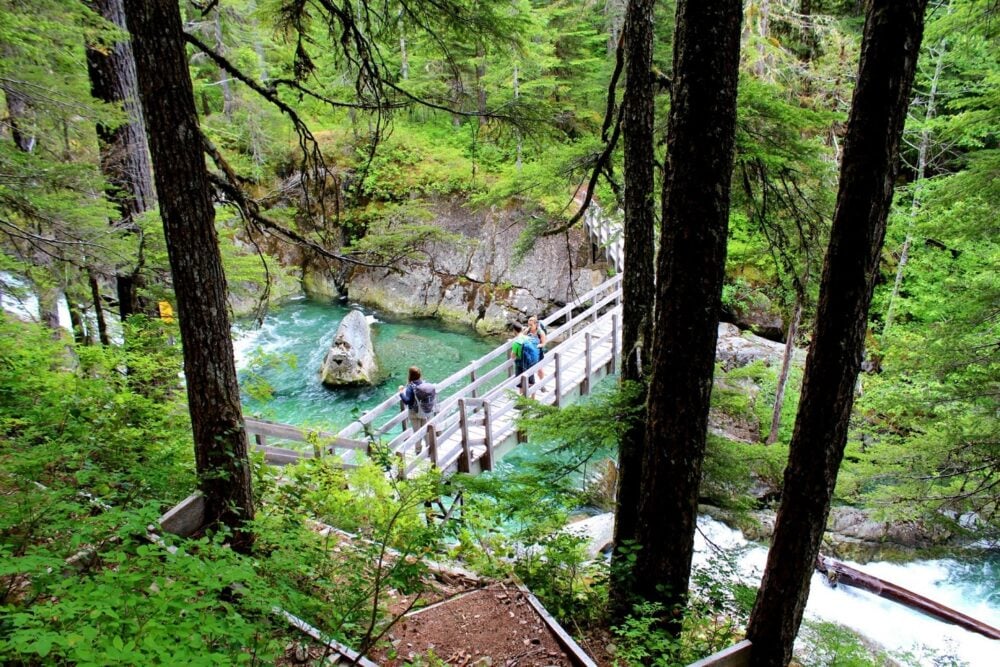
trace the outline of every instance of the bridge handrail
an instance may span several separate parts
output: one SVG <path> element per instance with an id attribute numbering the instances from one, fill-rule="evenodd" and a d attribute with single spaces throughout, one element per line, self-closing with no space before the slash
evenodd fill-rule
<path id="1" fill-rule="evenodd" d="M 304 428 L 257 419 L 248 418 L 243 421 L 248 435 L 256 435 L 294 441 L 307 441 L 311 434 L 315 435 L 323 446 L 330 446 L 340 449 L 367 449 L 368 445 L 367 441 L 346 438 L 338 434 L 322 431 L 315 429 Z"/>

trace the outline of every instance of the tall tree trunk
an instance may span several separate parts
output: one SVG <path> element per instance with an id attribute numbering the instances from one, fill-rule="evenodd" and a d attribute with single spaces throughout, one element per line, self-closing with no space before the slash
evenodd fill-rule
<path id="1" fill-rule="evenodd" d="M 806 367 L 806 371 L 773 539 L 761 586 L 749 623 L 747 636 L 753 644 L 751 660 L 754 667 L 786 665 L 790 660 L 793 642 L 799 628 L 846 441 L 855 383 L 861 363 L 868 314 L 897 170 L 898 150 L 923 29 L 923 15 L 928 0 L 873 0 L 867 11 L 859 70 L 846 137 L 836 209 L 821 284 L 815 331 Z"/>
<path id="2" fill-rule="evenodd" d="M 233 547 L 248 552 L 252 546 L 252 533 L 243 526 L 254 514 L 246 434 L 242 417 L 226 297 L 226 284 L 214 222 L 214 211 L 189 72 L 178 5 L 175 0 L 125 0 L 128 27 L 132 35 L 140 91 L 150 143 L 160 207 L 175 290 L 184 357 L 184 366 L 200 488 L 205 497 L 207 523 L 221 523 L 233 532 Z"/>
<path id="3" fill-rule="evenodd" d="M 778 379 L 770 429 L 765 443 L 771 445 L 777 441 L 783 408 L 784 398 L 790 373 L 791 362 L 794 354 L 796 337 L 802 314 L 803 302 L 802 296 L 797 294 L 794 307 L 793 315 L 789 324 L 780 372 Z"/>
<path id="4" fill-rule="evenodd" d="M 654 0 L 630 0 L 626 9 L 624 42 L 626 75 L 623 124 L 624 154 L 624 243 L 622 372 L 622 383 L 636 383 L 644 390 L 646 374 L 650 364 L 649 350 L 652 339 L 652 306 L 655 296 L 653 268 L 654 248 L 654 91 L 652 69 Z M 639 491 L 645 432 L 645 421 L 638 417 L 631 421 L 619 444 L 619 464 L 615 528 L 615 544 L 622 547 L 636 540 L 636 525 L 638 521 Z M 615 614 L 621 620 L 631 611 L 631 590 L 627 583 L 613 586 Z M 628 549 L 615 549 L 613 571 L 627 576 Z M 644 391 L 636 396 L 637 403 L 644 400 Z"/>
<path id="5" fill-rule="evenodd" d="M 124 109 L 128 120 L 114 127 L 99 123 L 97 127 L 101 171 L 108 185 L 106 194 L 119 213 L 119 219 L 113 223 L 122 230 L 139 235 L 136 218 L 155 204 L 155 199 L 146 138 L 142 125 L 142 110 L 139 102 L 134 60 L 131 43 L 125 39 L 114 44 L 111 49 L 88 47 L 86 52 L 92 95 L 104 102 Z M 133 268 L 118 270 L 116 278 L 120 317 L 123 321 L 132 314 L 138 312 L 153 314 L 155 310 L 154 304 L 145 302 L 138 297 L 138 289 L 143 286 L 141 259 Z M 123 0 L 89 0 L 88 6 L 109 22 L 124 30 L 125 24 Z M 140 249 L 137 256 L 142 257 L 142 238 L 139 234 Z"/>
<path id="6" fill-rule="evenodd" d="M 913 185 L 914 191 L 906 235 L 902 247 L 893 286 L 888 305 L 882 335 L 885 336 L 893 324 L 896 304 L 900 291 L 904 273 L 912 243 L 915 220 L 920 208 L 920 191 L 925 179 L 931 138 L 929 124 L 936 114 L 936 93 L 943 67 L 944 58 L 947 48 L 946 40 L 942 38 L 937 50 L 935 68 L 928 95 L 923 128 L 921 130 L 915 178 Z M 950 14 L 951 3 L 947 8 Z"/>
<path id="7" fill-rule="evenodd" d="M 800 0 L 799 13 L 801 14 L 802 26 L 806 46 L 805 61 L 810 62 L 815 58 L 819 47 L 818 35 L 812 17 L 812 0 Z"/>
<path id="8" fill-rule="evenodd" d="M 647 423 L 640 491 L 637 534 L 640 547 L 633 574 L 637 591 L 645 598 L 662 602 L 669 611 L 684 603 L 687 595 L 694 539 L 698 492 L 705 446 L 725 261 L 734 141 L 742 4 L 739 0 L 682 0 L 678 5 L 675 37 L 673 94 L 668 130 L 668 159 L 663 192 L 662 230 L 657 273 L 656 314 L 652 367 L 647 402 Z M 672 615 L 671 630 L 679 632 L 679 618 Z"/>

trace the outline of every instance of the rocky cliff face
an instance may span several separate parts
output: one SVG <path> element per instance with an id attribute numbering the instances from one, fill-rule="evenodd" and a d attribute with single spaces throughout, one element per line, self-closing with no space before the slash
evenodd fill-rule
<path id="1" fill-rule="evenodd" d="M 438 206 L 435 224 L 459 236 L 455 243 L 431 242 L 415 250 L 414 257 L 392 270 L 352 268 L 343 279 L 321 271 L 306 271 L 304 277 L 305 288 L 315 295 L 330 296 L 337 284 L 346 285 L 349 299 L 387 311 L 468 323 L 484 334 L 503 331 L 510 320 L 524 320 L 530 314 L 544 313 L 591 289 L 607 278 L 607 264 L 591 261 L 589 241 L 581 230 L 572 230 L 569 234 L 538 239 L 533 250 L 516 262 L 514 246 L 524 226 L 518 212 L 495 210 L 472 212 L 457 204 Z"/>

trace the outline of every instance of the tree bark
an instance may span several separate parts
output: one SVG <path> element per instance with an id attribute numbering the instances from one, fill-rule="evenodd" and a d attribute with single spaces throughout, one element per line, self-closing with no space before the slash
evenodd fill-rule
<path id="1" fill-rule="evenodd" d="M 639 549 L 633 574 L 636 590 L 643 598 L 662 602 L 670 614 L 686 600 L 693 549 L 698 492 L 704 455 L 726 252 L 730 185 L 733 160 L 742 4 L 739 0 L 683 1 L 678 4 L 675 41 L 673 93 L 668 132 L 668 159 L 663 191 L 662 229 L 657 274 L 656 313 L 652 368 L 646 405 L 647 419 L 637 530 Z M 670 629 L 679 632 L 679 616 L 671 616 Z"/>
<path id="2" fill-rule="evenodd" d="M 185 49 L 179 9 L 175 0 L 125 0 L 125 11 L 136 58 L 136 69 L 155 172 L 156 184 L 177 301 L 189 406 L 201 492 L 205 495 L 206 523 L 220 523 L 233 532 L 233 547 L 248 552 L 252 546 L 252 534 L 243 524 L 254 516 L 246 433 L 242 417 L 226 299 L 226 285 L 214 222 L 214 211 Z"/>
<path id="3" fill-rule="evenodd" d="M 650 361 L 648 352 L 652 337 L 652 306 L 655 296 L 653 267 L 654 251 L 654 89 L 652 71 L 654 0 L 631 0 L 626 8 L 624 41 L 626 76 L 622 130 L 624 143 L 624 242 L 622 367 L 621 378 L 623 383 L 638 383 L 644 387 Z M 623 435 L 619 447 L 619 467 L 616 503 L 615 544 L 622 546 L 635 541 L 645 426 L 643 420 L 636 418 Z M 626 584 L 613 586 L 615 615 L 622 620 L 631 610 L 631 588 Z M 615 550 L 612 571 L 627 574 L 628 551 Z M 644 393 L 635 400 L 643 401 Z"/>
<path id="4" fill-rule="evenodd" d="M 116 43 L 109 49 L 88 45 L 86 52 L 92 95 L 103 102 L 124 108 L 127 120 L 119 126 L 97 125 L 101 171 L 107 183 L 107 196 L 119 213 L 119 219 L 113 223 L 116 227 L 134 234 L 140 233 L 135 219 L 154 205 L 155 201 L 146 137 L 142 125 L 142 110 L 139 102 L 134 60 L 131 43 L 126 39 Z M 123 321 L 136 312 L 155 313 L 153 304 L 141 302 L 137 290 L 143 286 L 141 262 L 128 270 L 119 270 L 116 275 L 119 315 Z M 122 0 L 88 0 L 88 6 L 109 22 L 125 30 L 124 6 Z"/>
<path id="5" fill-rule="evenodd" d="M 822 277 L 815 332 L 809 355 L 772 544 L 758 597 L 748 625 L 747 636 L 753 644 L 751 663 L 755 667 L 788 664 L 807 598 L 811 575 L 816 561 L 846 440 L 855 384 L 861 362 L 868 314 L 897 170 L 898 150 L 923 29 L 923 16 L 927 0 L 875 0 L 868 5 L 858 78 L 851 108 L 829 248 Z"/>

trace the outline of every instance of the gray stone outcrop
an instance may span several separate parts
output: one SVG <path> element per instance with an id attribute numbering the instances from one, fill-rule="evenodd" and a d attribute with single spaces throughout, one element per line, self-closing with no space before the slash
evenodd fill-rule
<path id="1" fill-rule="evenodd" d="M 758 360 L 763 360 L 768 366 L 780 366 L 781 360 L 784 353 L 784 344 L 775 342 L 747 332 L 743 332 L 733 324 L 723 322 L 718 325 L 718 339 L 716 351 L 716 360 L 722 363 L 724 369 L 728 370 L 745 366 Z"/>
<path id="2" fill-rule="evenodd" d="M 890 521 L 877 519 L 864 509 L 848 507 L 833 507 L 830 512 L 823 540 L 822 552 L 835 557 L 863 561 L 904 556 L 915 551 L 947 543 L 952 536 L 942 528 L 912 521 Z M 767 542 L 772 538 L 776 516 L 774 510 L 760 510 L 750 513 L 750 521 L 735 521 L 748 540 Z M 726 511 L 701 505 L 698 510 L 726 523 L 733 523 L 733 517 Z"/>
<path id="3" fill-rule="evenodd" d="M 571 523 L 564 527 L 563 531 L 576 536 L 585 539 L 585 548 L 588 558 L 595 559 L 602 553 L 611 548 L 613 544 L 614 524 L 614 512 L 607 512 L 576 521 Z"/>
<path id="4" fill-rule="evenodd" d="M 530 314 L 543 314 L 593 288 L 607 278 L 607 264 L 591 261 L 589 243 L 581 229 L 571 230 L 568 238 L 562 235 L 537 239 L 533 248 L 517 261 L 515 246 L 525 223 L 523 212 L 500 210 L 473 213 L 458 204 L 437 206 L 434 224 L 453 235 L 453 241 L 430 241 L 417 248 L 413 258 L 405 260 L 393 270 L 354 267 L 344 282 L 351 300 L 389 311 L 470 324 L 483 333 L 503 332 L 510 320 L 524 320 Z"/>
<path id="5" fill-rule="evenodd" d="M 377 380 L 378 370 L 369 325 L 365 316 L 361 311 L 353 310 L 344 317 L 339 326 L 333 342 L 323 361 L 320 371 L 321 380 L 324 385 L 333 387 L 342 386 L 371 385 Z"/>

